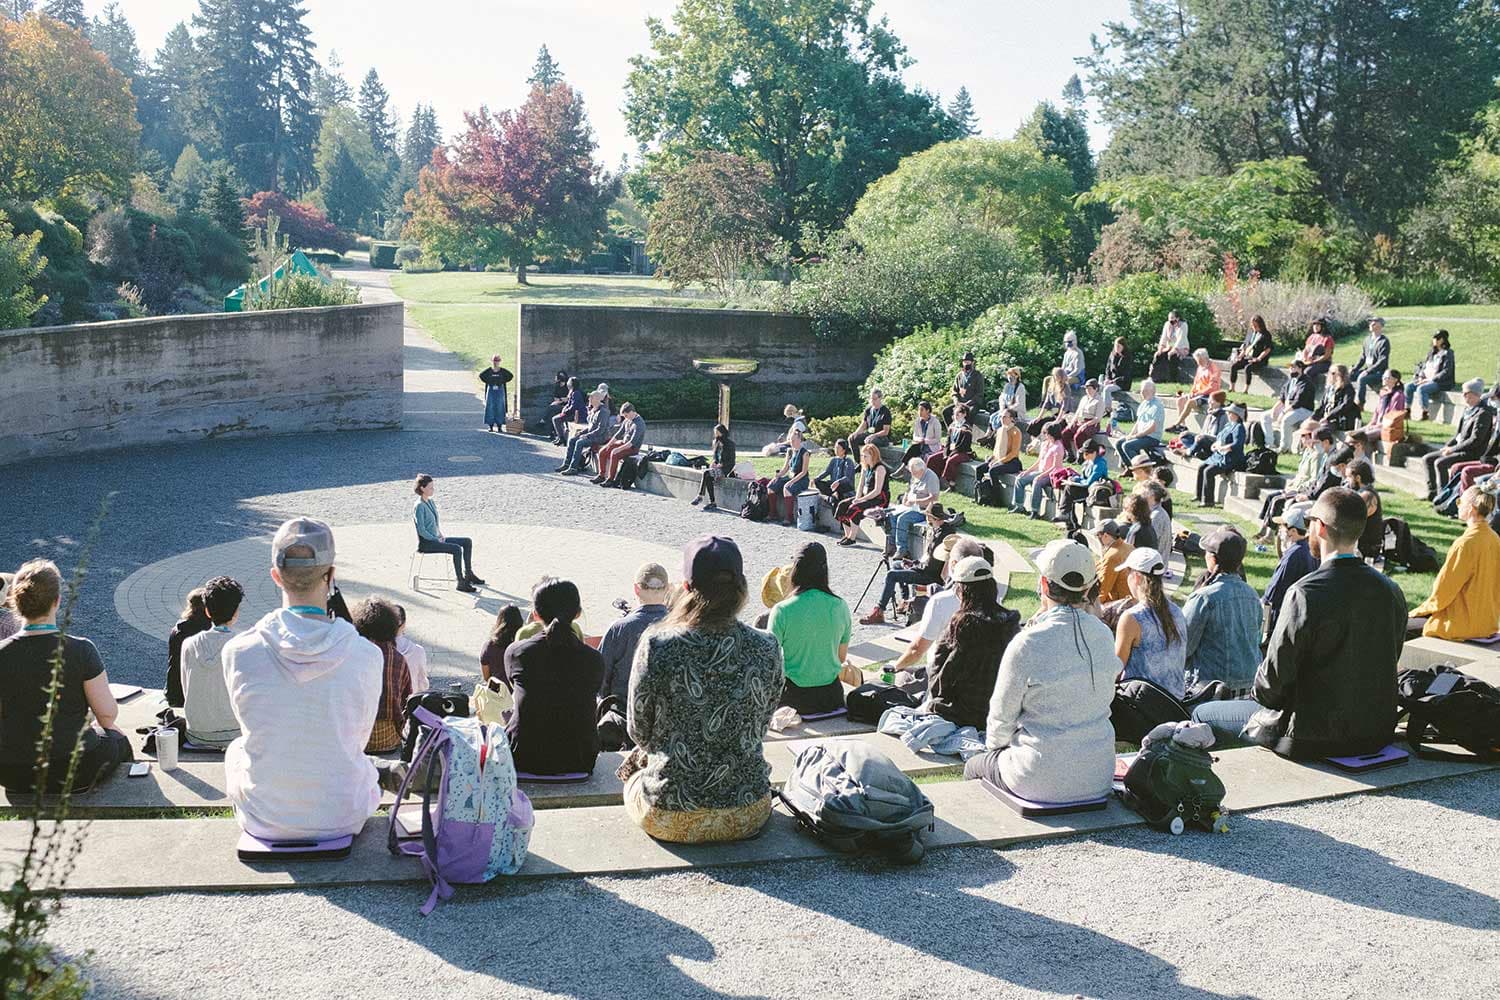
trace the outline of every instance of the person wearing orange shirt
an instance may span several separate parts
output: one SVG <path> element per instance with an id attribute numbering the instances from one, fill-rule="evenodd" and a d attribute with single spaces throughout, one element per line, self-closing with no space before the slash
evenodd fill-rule
<path id="1" fill-rule="evenodd" d="M 1185 429 L 1185 421 L 1188 411 L 1206 406 L 1211 395 L 1222 389 L 1222 376 L 1218 365 L 1211 359 L 1207 350 L 1200 348 L 1193 352 L 1193 357 L 1197 364 L 1197 369 L 1188 394 L 1177 396 L 1177 412 L 1175 426 L 1168 428 L 1168 432 L 1177 433 Z"/>

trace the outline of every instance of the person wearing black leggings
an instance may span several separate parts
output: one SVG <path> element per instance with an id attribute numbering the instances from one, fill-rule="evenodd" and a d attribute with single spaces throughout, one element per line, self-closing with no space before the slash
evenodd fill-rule
<path id="1" fill-rule="evenodd" d="M 720 478 L 732 477 L 736 458 L 735 446 L 729 435 L 728 428 L 722 424 L 715 424 L 713 433 L 714 437 L 712 459 L 710 465 L 704 470 L 698 496 L 691 502 L 692 507 L 702 505 L 704 511 L 717 510 L 715 491 L 715 485 Z"/>

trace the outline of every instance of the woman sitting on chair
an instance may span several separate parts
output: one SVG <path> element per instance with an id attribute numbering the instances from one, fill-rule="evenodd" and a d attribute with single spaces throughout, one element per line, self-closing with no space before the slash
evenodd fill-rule
<path id="1" fill-rule="evenodd" d="M 458 591 L 469 593 L 476 592 L 476 585 L 482 585 L 486 582 L 474 574 L 472 566 L 472 540 L 466 537 L 446 536 L 441 532 L 436 504 L 432 498 L 435 492 L 434 479 L 431 475 L 421 474 L 416 477 L 414 490 L 418 498 L 414 505 L 414 522 L 418 537 L 418 553 L 446 553 L 452 556 Z"/>

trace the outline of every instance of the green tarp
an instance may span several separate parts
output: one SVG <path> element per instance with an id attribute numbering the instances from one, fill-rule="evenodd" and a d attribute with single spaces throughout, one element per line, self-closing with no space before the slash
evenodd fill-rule
<path id="1" fill-rule="evenodd" d="M 315 278 L 324 283 L 328 282 L 313 263 L 299 250 L 293 252 L 289 258 L 271 274 L 256 282 L 257 291 L 265 292 L 273 280 L 281 280 L 293 274 L 301 274 Z M 224 300 L 224 312 L 243 311 L 248 285 L 241 285 L 229 293 Z"/>

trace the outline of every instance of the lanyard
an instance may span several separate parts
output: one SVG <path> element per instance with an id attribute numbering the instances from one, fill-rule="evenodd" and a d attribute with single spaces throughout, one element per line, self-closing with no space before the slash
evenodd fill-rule
<path id="1" fill-rule="evenodd" d="M 231 632 L 231 629 L 227 626 L 217 625 L 212 627 L 212 631 L 227 634 Z"/>
<path id="2" fill-rule="evenodd" d="M 23 627 L 23 631 L 29 633 L 55 633 L 59 631 L 59 627 L 55 624 L 28 624 Z"/>
<path id="3" fill-rule="evenodd" d="M 287 609 L 295 613 L 321 616 L 326 616 L 328 612 L 326 608 L 322 608 L 314 606 L 301 605 L 291 606 Z"/>

